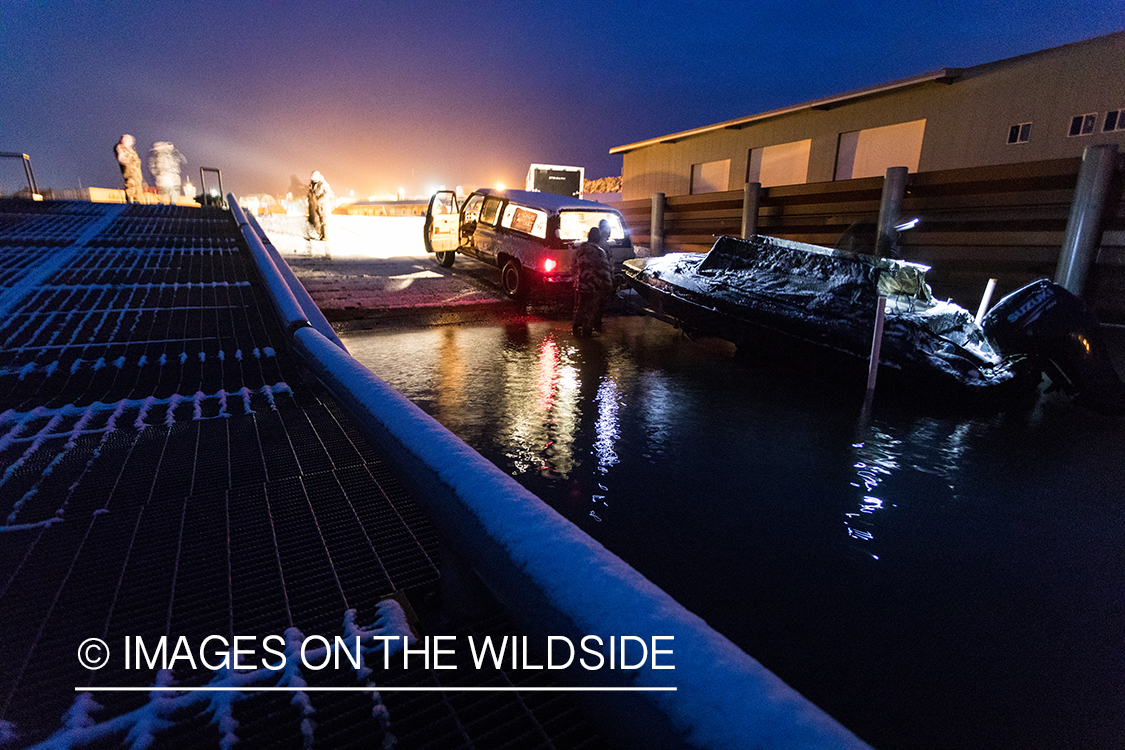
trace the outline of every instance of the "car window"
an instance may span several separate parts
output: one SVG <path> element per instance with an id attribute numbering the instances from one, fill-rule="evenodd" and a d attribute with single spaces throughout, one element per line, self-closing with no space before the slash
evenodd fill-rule
<path id="1" fill-rule="evenodd" d="M 467 223 L 477 221 L 480 215 L 482 205 L 485 197 L 479 194 L 473 194 L 467 201 L 463 208 L 463 221 Z"/>
<path id="2" fill-rule="evenodd" d="M 513 204 L 509 204 L 506 208 L 501 222 L 501 226 L 508 228 L 540 238 L 546 238 L 547 213 L 541 210 Z"/>
<path id="3" fill-rule="evenodd" d="M 497 197 L 490 196 L 486 198 L 482 207 L 480 217 L 480 221 L 486 224 L 495 225 L 499 214 L 499 210 L 502 200 Z"/>
<path id="4" fill-rule="evenodd" d="M 569 210 L 560 213 L 560 220 L 559 237 L 564 240 L 586 240 L 590 227 L 597 227 L 602 220 L 608 221 L 611 229 L 610 241 L 622 240 L 626 235 L 619 214 L 607 211 L 585 211 Z"/>
<path id="5" fill-rule="evenodd" d="M 433 200 L 432 212 L 434 215 L 447 214 L 452 214 L 457 212 L 455 197 L 453 193 L 448 193 L 442 192 L 436 194 Z"/>

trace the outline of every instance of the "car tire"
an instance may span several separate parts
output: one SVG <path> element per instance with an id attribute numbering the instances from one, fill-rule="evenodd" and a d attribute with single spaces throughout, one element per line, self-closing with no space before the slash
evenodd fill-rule
<path id="1" fill-rule="evenodd" d="M 510 298 L 516 300 L 526 299 L 527 293 L 528 280 L 519 261 L 510 258 L 503 266 L 501 272 L 501 285 L 506 295 Z"/>
<path id="2" fill-rule="evenodd" d="M 443 251 L 435 253 L 435 257 L 440 266 L 447 268 L 451 268 L 454 264 L 456 253 L 455 251 Z"/>

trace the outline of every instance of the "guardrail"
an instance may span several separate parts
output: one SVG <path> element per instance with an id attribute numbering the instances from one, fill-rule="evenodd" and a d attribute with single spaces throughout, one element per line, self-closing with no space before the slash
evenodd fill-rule
<path id="1" fill-rule="evenodd" d="M 900 251 L 905 259 L 932 266 L 928 278 L 937 297 L 952 297 L 969 308 L 975 305 L 990 278 L 997 278 L 997 298 L 1038 278 L 1055 277 L 1077 188 L 1082 158 L 909 174 L 901 206 L 903 217 L 919 217 L 919 225 L 900 236 Z M 884 177 L 763 188 L 758 192 L 757 233 L 833 247 L 844 231 L 857 222 L 877 223 Z M 1107 188 L 1099 242 L 1090 268 L 1084 296 L 1104 322 L 1125 323 L 1125 154 L 1116 154 Z M 664 203 L 663 242 L 665 251 L 706 251 L 716 234 L 740 235 L 744 221 L 743 208 L 747 191 L 740 190 L 706 194 L 667 197 Z M 652 201 L 648 198 L 618 203 L 636 243 L 651 244 Z"/>
<path id="2" fill-rule="evenodd" d="M 284 318 L 290 341 L 307 367 L 321 380 L 372 441 L 386 451 L 405 484 L 412 489 L 438 530 L 443 546 L 443 567 L 454 558 L 469 566 L 527 633 L 539 636 L 563 636 L 578 644 L 584 636 L 649 638 L 671 636 L 652 645 L 671 652 L 629 669 L 574 670 L 567 673 L 580 686 L 600 689 L 578 695 L 605 735 L 628 747 L 679 748 L 867 748 L 865 743 L 527 490 L 351 357 L 344 349 L 299 318 Z M 286 296 L 288 288 L 267 252 L 253 252 L 270 289 Z M 281 302 L 279 310 L 297 303 Z"/>
<path id="3" fill-rule="evenodd" d="M 42 196 L 39 192 L 34 176 L 29 155 L 20 152 L 0 152 L 0 158 L 15 158 L 21 160 L 23 164 L 25 175 L 28 185 L 28 197 L 34 200 L 42 200 Z"/>

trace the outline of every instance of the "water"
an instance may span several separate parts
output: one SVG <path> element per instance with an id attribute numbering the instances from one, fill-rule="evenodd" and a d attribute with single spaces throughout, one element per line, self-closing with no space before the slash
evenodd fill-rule
<path id="1" fill-rule="evenodd" d="M 862 383 L 841 383 L 832 373 L 735 358 L 733 346 L 714 339 L 693 341 L 649 317 L 608 318 L 602 338 L 577 342 L 564 319 L 348 335 L 344 341 L 355 356 L 471 445 L 877 748 L 1120 748 L 1125 731 L 1125 420 L 1091 414 L 1050 395 L 1028 410 L 990 415 L 940 414 L 882 394 L 868 413 L 862 407 Z"/>

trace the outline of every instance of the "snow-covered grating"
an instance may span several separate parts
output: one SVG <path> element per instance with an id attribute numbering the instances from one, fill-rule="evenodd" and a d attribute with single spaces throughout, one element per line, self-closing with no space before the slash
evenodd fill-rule
<path id="1" fill-rule="evenodd" d="M 582 747 L 598 742 L 565 699 L 525 701 L 514 692 L 460 702 L 438 692 L 385 695 L 362 693 L 238 694 L 238 699 L 166 701 L 172 693 L 75 693 L 75 686 L 215 685 L 224 675 L 203 668 L 125 669 L 124 638 L 185 637 L 195 645 L 210 635 L 264 637 L 294 629 L 333 638 L 348 611 L 361 626 L 377 621 L 379 601 L 399 591 L 419 600 L 437 587 L 437 541 L 432 527 L 349 417 L 315 382 L 302 381 L 241 236 L 228 213 L 219 209 L 0 200 L 0 609 L 5 655 L 0 661 L 0 746 L 24 747 L 54 736 L 58 746 L 143 746 L 150 733 L 157 745 L 205 747 L 372 747 L 391 735 L 410 747 Z M 96 672 L 81 667 L 75 652 L 86 638 L 102 638 L 112 649 L 109 664 Z M 437 686 L 435 673 L 421 669 L 369 677 Z M 364 685 L 354 673 L 305 675 L 309 683 Z M 519 680 L 498 671 L 481 679 Z"/>

